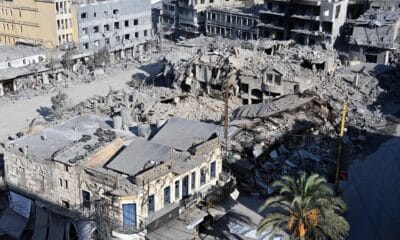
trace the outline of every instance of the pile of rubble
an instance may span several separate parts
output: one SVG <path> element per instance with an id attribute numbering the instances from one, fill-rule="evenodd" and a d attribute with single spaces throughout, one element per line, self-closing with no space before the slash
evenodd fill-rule
<path id="1" fill-rule="evenodd" d="M 338 136 L 338 128 L 340 120 L 340 112 L 335 111 L 329 103 L 317 97 L 300 97 L 292 95 L 283 97 L 277 100 L 261 104 L 240 107 L 245 109 L 241 109 L 242 115 L 233 115 L 234 119 L 230 123 L 230 135 L 229 144 L 232 154 L 230 162 L 240 185 L 244 190 L 257 192 L 272 193 L 271 183 L 283 175 L 295 175 L 299 171 L 316 172 L 332 180 L 335 170 Z M 348 144 L 353 146 L 348 151 L 357 147 L 357 139 L 364 137 L 360 135 Z M 256 112 L 252 112 L 256 106 Z M 271 105 L 275 107 L 269 109 Z M 288 108 L 289 104 L 293 107 Z"/>

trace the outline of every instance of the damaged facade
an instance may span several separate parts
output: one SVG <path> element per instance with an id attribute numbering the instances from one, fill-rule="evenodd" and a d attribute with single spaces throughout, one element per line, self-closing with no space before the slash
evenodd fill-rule
<path id="1" fill-rule="evenodd" d="M 91 51 L 105 47 L 108 47 L 111 51 L 117 48 L 133 48 L 135 44 L 143 43 L 152 36 L 151 6 L 150 1 L 133 0 L 135 1 L 126 0 L 90 1 L 82 0 L 77 0 L 75 3 L 78 21 L 79 49 L 85 51 Z"/>
<path id="2" fill-rule="evenodd" d="M 114 130 L 107 124 L 108 118 L 92 115 L 87 115 L 72 119 L 60 124 L 12 141 L 7 144 L 5 151 L 5 179 L 8 189 L 32 199 L 36 214 L 58 220 L 57 234 L 68 236 L 73 230 L 79 236 L 90 233 L 104 238 L 100 229 L 92 228 L 82 233 L 80 226 L 96 222 L 99 227 L 99 211 L 103 212 L 102 218 L 108 222 L 112 236 L 123 239 L 134 236 L 139 237 L 154 229 L 186 209 L 193 207 L 216 186 L 223 186 L 221 151 L 216 136 L 216 125 L 175 118 L 171 118 L 151 140 L 141 139 L 127 135 L 122 131 Z M 47 219 L 41 219 L 36 215 L 37 219 L 33 232 L 33 239 L 56 239 L 51 237 L 55 230 L 45 224 Z M 198 221 L 203 221 L 198 215 L 194 221 L 186 223 L 195 231 Z M 100 201 L 101 205 L 95 203 Z"/>
<path id="3" fill-rule="evenodd" d="M 238 39 L 248 40 L 253 39 L 253 40 L 258 38 L 258 30 L 257 26 L 258 22 L 258 13 L 262 6 L 255 6 L 250 8 L 217 8 L 211 7 L 206 10 L 206 26 L 205 30 L 207 36 L 220 36 L 229 38 Z"/>
<path id="4" fill-rule="evenodd" d="M 259 40 L 261 41 L 247 42 L 242 48 L 238 47 L 230 48 L 224 50 L 218 49 L 200 53 L 187 59 L 183 57 L 179 60 L 175 59 L 174 54 L 167 56 L 168 63 L 164 75 L 172 79 L 174 87 L 180 87 L 184 90 L 195 92 L 204 92 L 212 96 L 222 96 L 221 91 L 226 83 L 233 88 L 233 93 L 242 99 L 243 104 L 260 103 L 271 97 L 302 92 L 315 86 L 316 81 L 322 81 L 327 77 L 332 74 L 336 66 L 335 59 L 336 54 L 330 50 L 325 50 L 321 48 L 306 48 L 299 46 L 293 46 L 293 42 L 289 41 L 281 41 Z"/>
<path id="5" fill-rule="evenodd" d="M 206 9 L 212 7 L 251 7 L 257 4 L 261 4 L 263 0 L 232 0 L 228 1 L 224 0 L 181 0 L 177 1 L 167 0 L 163 0 L 161 15 L 161 23 L 163 24 L 164 34 L 168 35 L 174 33 L 177 35 L 181 35 L 185 36 L 194 37 L 206 32 Z"/>
<path id="6" fill-rule="evenodd" d="M 373 63 L 383 64 L 387 65 L 394 61 L 394 57 L 398 52 L 399 46 L 400 14 L 400 10 L 393 8 L 386 10 L 380 8 L 376 9 L 371 8 L 356 20 L 355 20 L 353 32 L 349 42 L 350 44 L 350 54 L 353 61 L 361 61 Z"/>
<path id="7" fill-rule="evenodd" d="M 264 37 L 272 39 L 283 40 L 292 39 L 302 44 L 309 45 L 320 43 L 325 43 L 332 46 L 339 35 L 346 19 L 348 0 L 315 0 L 309 1 L 299 0 L 295 1 L 277 0 L 266 0 L 264 4 L 264 9 L 260 11 L 260 21 L 259 25 L 260 37 Z"/>
<path id="8" fill-rule="evenodd" d="M 21 89 L 30 88 L 34 88 L 56 82 L 60 82 L 63 78 L 63 70 L 61 64 L 54 64 L 54 66 L 49 66 L 46 60 L 46 51 L 43 49 L 25 46 L 12 46 L 5 45 L 0 46 L 0 50 L 2 53 L 0 60 L 0 97 L 10 93 L 11 94 Z"/>

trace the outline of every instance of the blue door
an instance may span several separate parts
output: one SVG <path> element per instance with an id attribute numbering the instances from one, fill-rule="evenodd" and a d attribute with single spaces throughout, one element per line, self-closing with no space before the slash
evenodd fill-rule
<path id="1" fill-rule="evenodd" d="M 123 216 L 123 227 L 132 228 L 136 227 L 136 204 L 132 203 L 128 203 L 130 204 L 122 204 Z"/>

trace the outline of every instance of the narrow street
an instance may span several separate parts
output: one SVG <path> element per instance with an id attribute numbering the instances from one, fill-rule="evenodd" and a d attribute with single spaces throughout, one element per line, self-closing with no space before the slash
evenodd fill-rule
<path id="1" fill-rule="evenodd" d="M 398 125 L 393 137 L 379 145 L 376 151 L 369 155 L 362 161 L 349 167 L 349 180 L 346 188 L 343 194 L 343 198 L 348 205 L 348 211 L 346 215 L 351 227 L 349 240 L 394 240 L 399 239 L 400 233 L 400 171 L 400 128 Z"/>

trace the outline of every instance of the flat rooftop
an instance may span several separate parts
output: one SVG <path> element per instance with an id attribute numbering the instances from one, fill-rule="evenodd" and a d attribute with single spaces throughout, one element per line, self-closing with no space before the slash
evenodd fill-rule
<path id="1" fill-rule="evenodd" d="M 169 159 L 172 153 L 172 148 L 158 144 L 150 142 L 146 140 L 140 139 L 136 139 L 119 153 L 106 167 L 121 173 L 124 173 L 132 176 L 150 167 L 155 164 L 163 162 Z"/>
<path id="2" fill-rule="evenodd" d="M 114 140 L 117 136 L 116 132 L 114 132 L 109 124 L 111 120 L 110 118 L 96 115 L 87 115 L 74 118 L 57 125 L 45 129 L 37 133 L 9 142 L 6 147 L 16 153 L 25 154 L 29 158 L 31 157 L 38 160 L 52 160 L 64 163 L 70 165 L 82 161 L 96 149 Z"/>
<path id="3" fill-rule="evenodd" d="M 206 141 L 210 139 L 214 133 L 216 134 L 218 127 L 217 125 L 196 121 L 188 120 L 176 117 L 172 117 L 151 140 L 151 142 L 167 146 L 180 151 L 186 151 L 193 146 Z"/>
<path id="4" fill-rule="evenodd" d="M 12 45 L 14 46 L 8 45 L 0 45 L 0 53 L 1 51 L 0 58 L 0 62 L 9 61 L 23 58 L 36 55 L 43 54 L 45 53 L 45 50 L 41 48 L 37 47 L 33 47 L 18 45 Z"/>

